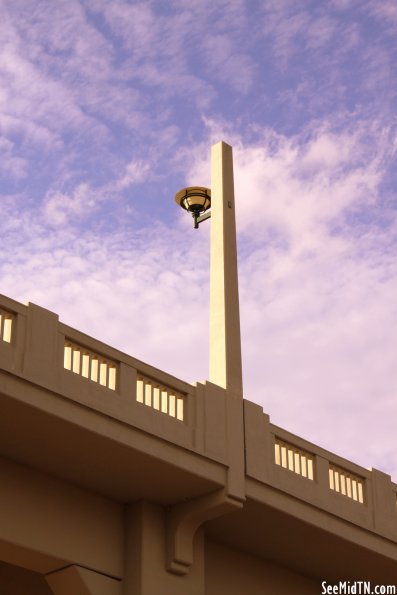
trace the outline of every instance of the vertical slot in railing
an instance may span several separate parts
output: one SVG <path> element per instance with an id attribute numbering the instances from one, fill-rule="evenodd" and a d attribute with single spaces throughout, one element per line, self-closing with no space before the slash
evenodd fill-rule
<path id="1" fill-rule="evenodd" d="M 185 415 L 185 403 L 186 397 L 180 393 L 171 388 L 159 383 L 152 379 L 138 374 L 137 383 L 137 391 L 136 398 L 137 402 L 147 406 L 159 412 L 163 413 L 180 421 L 184 421 Z"/>
<path id="2" fill-rule="evenodd" d="M 82 377 L 97 383 L 111 390 L 116 390 L 117 372 L 117 364 L 110 360 L 73 342 L 66 340 L 64 347 L 64 368 Z"/>
<path id="3" fill-rule="evenodd" d="M 12 337 L 12 332 L 14 320 L 15 319 L 14 315 L 1 308 L 0 309 L 0 340 L 7 343 L 11 343 Z"/>
<path id="4" fill-rule="evenodd" d="M 314 480 L 314 460 L 312 454 L 299 448 L 276 437 L 275 440 L 275 464 L 291 471 L 301 476 L 310 480 Z"/>
<path id="5" fill-rule="evenodd" d="M 360 477 L 334 465 L 330 464 L 329 469 L 329 485 L 330 489 L 359 503 L 364 504 L 364 479 Z"/>

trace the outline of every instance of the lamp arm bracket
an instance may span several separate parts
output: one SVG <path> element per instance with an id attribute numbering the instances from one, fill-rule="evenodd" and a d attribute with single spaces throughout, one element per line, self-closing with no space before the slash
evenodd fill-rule
<path id="1" fill-rule="evenodd" d="M 198 224 L 210 218 L 211 216 L 211 211 L 208 211 L 206 212 L 198 217 L 197 216 L 197 220 L 196 218 L 197 224 Z"/>

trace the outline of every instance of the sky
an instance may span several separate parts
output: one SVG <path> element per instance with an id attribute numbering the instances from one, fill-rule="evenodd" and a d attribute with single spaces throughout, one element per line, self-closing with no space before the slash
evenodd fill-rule
<path id="1" fill-rule="evenodd" d="M 395 255 L 397 244 L 397 4 L 395 0 L 149 0 L 0 0 L 0 239 L 0 292 L 20 302 L 32 301 L 59 314 L 61 321 L 191 383 L 208 378 L 209 305 L 209 221 L 193 231 L 191 218 L 174 204 L 174 194 L 186 185 L 210 185 L 210 146 L 221 139 L 233 146 L 235 175 L 244 392 L 244 397 L 261 405 L 274 423 L 364 467 L 380 469 L 397 479 L 397 267 Z"/>

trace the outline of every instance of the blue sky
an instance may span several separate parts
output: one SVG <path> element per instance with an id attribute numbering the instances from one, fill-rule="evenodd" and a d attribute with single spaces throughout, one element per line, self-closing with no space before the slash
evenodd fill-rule
<path id="1" fill-rule="evenodd" d="M 397 341 L 396 191 L 397 7 L 395 0 L 208 0 L 182 1 L 66 0 L 1 1 L 0 60 L 1 292 L 20 301 L 32 301 L 59 313 L 62 321 L 191 382 L 208 376 L 208 295 L 209 239 L 208 224 L 193 233 L 190 220 L 172 203 L 175 192 L 187 184 L 210 185 L 209 146 L 222 139 L 234 146 L 245 397 L 262 405 L 275 423 L 367 467 L 376 467 L 397 477 Z"/>

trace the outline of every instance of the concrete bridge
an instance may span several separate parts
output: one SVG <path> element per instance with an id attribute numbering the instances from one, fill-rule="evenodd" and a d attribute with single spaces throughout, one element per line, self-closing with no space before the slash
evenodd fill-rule
<path id="1" fill-rule="evenodd" d="M 31 303 L 26 306 L 0 295 L 0 593 L 6 595 L 261 595 L 265 593 L 297 593 L 318 594 L 341 581 L 371 581 L 371 588 L 397 584 L 397 487 L 384 472 L 362 468 L 272 424 L 262 408 L 230 390 L 209 382 L 191 385 L 59 322 L 56 314 Z"/>

